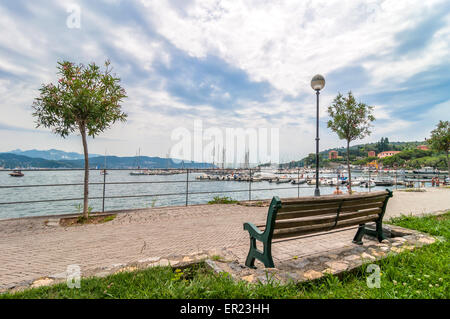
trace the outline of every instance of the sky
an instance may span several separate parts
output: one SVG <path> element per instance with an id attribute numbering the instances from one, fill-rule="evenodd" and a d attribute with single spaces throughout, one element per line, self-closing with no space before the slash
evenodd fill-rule
<path id="1" fill-rule="evenodd" d="M 77 63 L 102 63 L 108 58 L 128 95 L 122 106 L 128 117 L 127 123 L 117 123 L 100 136 L 89 140 L 89 149 L 92 153 L 134 157 L 139 148 L 142 155 L 166 157 L 176 142 L 172 139 L 174 130 L 181 128 L 193 131 L 195 121 L 201 121 L 204 128 L 279 128 L 279 158 L 281 162 L 299 159 L 315 151 L 316 96 L 309 83 L 315 74 L 322 74 L 327 82 L 320 95 L 320 149 L 326 149 L 346 145 L 327 126 L 327 108 L 337 94 L 352 91 L 358 101 L 373 105 L 376 119 L 370 136 L 353 143 L 377 142 L 383 136 L 392 141 L 413 141 L 426 139 L 439 120 L 450 120 L 450 1 L 442 1 L 333 1 L 327 0 L 293 1 L 235 0 L 231 1 L 149 0 L 122 1 L 118 0 L 79 1 L 39 0 L 0 0 L 0 153 L 16 149 L 57 149 L 82 153 L 81 139 L 77 134 L 64 139 L 45 128 L 36 128 L 31 106 L 42 84 L 57 81 L 56 71 L 57 61 L 67 60 Z"/>

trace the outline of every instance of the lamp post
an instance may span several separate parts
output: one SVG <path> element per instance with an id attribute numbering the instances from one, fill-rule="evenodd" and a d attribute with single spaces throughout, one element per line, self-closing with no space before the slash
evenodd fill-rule
<path id="1" fill-rule="evenodd" d="M 317 74 L 312 78 L 311 82 L 311 86 L 316 92 L 317 105 L 316 110 L 317 114 L 316 119 L 316 186 L 314 194 L 316 196 L 320 196 L 319 183 L 319 98 L 320 90 L 324 88 L 325 84 L 325 80 L 323 76 L 319 74 Z"/>

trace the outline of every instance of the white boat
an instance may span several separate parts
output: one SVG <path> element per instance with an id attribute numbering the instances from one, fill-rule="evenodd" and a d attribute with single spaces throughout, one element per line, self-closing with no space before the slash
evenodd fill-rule
<path id="1" fill-rule="evenodd" d="M 436 172 L 436 170 L 434 168 L 430 167 L 424 167 L 418 170 L 413 170 L 413 173 L 420 174 L 435 174 Z"/>
<path id="2" fill-rule="evenodd" d="M 300 185 L 305 183 L 308 181 L 304 178 L 299 178 L 301 179 L 292 179 L 291 183 L 295 185 Z"/>
<path id="3" fill-rule="evenodd" d="M 376 186 L 374 182 L 375 181 L 370 180 L 372 181 L 361 181 L 360 183 L 360 187 L 369 188 L 375 187 Z"/>

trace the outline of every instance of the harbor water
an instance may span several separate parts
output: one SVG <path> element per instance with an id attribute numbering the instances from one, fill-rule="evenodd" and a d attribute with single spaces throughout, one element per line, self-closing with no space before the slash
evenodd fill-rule
<path id="1" fill-rule="evenodd" d="M 237 200 L 244 200 L 269 199 L 275 196 L 284 197 L 313 196 L 315 186 L 306 184 L 298 185 L 265 181 L 253 182 L 243 181 L 201 180 L 196 178 L 204 173 L 189 173 L 188 184 L 186 174 L 162 175 L 145 175 L 131 176 L 129 170 L 109 170 L 106 176 L 106 183 L 117 182 L 145 182 L 138 184 L 105 184 L 105 197 L 135 196 L 143 197 L 105 198 L 104 211 L 127 209 L 185 205 L 187 200 L 188 205 L 207 203 L 216 196 L 227 197 Z M 10 188 L 6 186 L 32 185 L 83 184 L 84 171 L 76 171 L 25 171 L 25 177 L 11 177 L 7 171 L 0 171 L 0 219 L 73 213 L 80 212 L 83 194 L 83 185 Z M 89 198 L 97 198 L 89 200 L 89 205 L 94 213 L 102 210 L 103 176 L 100 171 L 90 171 L 90 183 L 100 183 L 89 187 Z M 71 199 L 67 201 L 7 204 L 13 202 L 48 200 L 58 200 L 61 199 Z M 321 195 L 330 194 L 336 189 L 332 186 L 320 186 Z M 369 192 L 368 188 L 353 186 L 353 190 L 357 192 Z M 377 186 L 369 189 L 373 191 L 396 187 Z M 352 173 L 353 178 L 361 177 L 361 173 Z M 296 174 L 291 174 L 292 178 L 296 178 Z M 341 189 L 346 192 L 345 185 Z M 186 197 L 186 188 L 189 192 Z"/>

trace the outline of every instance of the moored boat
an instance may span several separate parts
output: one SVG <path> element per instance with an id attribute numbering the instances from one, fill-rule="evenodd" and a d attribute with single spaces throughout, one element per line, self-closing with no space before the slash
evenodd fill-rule
<path id="1" fill-rule="evenodd" d="M 13 172 L 9 174 L 10 176 L 15 177 L 22 177 L 25 175 L 19 170 L 14 170 Z"/>

